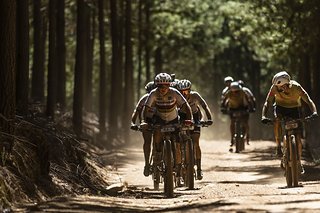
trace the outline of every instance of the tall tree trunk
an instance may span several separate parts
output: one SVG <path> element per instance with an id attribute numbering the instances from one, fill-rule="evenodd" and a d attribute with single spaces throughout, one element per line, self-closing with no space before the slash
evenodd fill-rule
<path id="1" fill-rule="evenodd" d="M 32 82 L 31 87 L 31 97 L 33 101 L 38 101 L 43 102 L 44 100 L 44 75 L 45 65 L 44 61 L 45 57 L 45 49 L 46 27 L 46 23 L 44 20 L 44 16 L 42 12 L 41 14 L 41 0 L 34 0 L 33 3 L 34 3 L 33 18 L 34 33 L 33 42 L 34 46 L 33 57 Z"/>
<path id="2" fill-rule="evenodd" d="M 151 79 L 150 61 L 150 53 L 151 49 L 150 44 L 150 1 L 148 0 L 145 3 L 145 57 L 146 75 L 146 81 L 145 83 L 149 82 Z"/>
<path id="3" fill-rule="evenodd" d="M 57 58 L 57 67 L 58 75 L 57 80 L 58 78 L 57 91 L 57 102 L 60 106 L 62 111 L 63 110 L 64 110 L 66 106 L 66 55 L 65 34 L 65 4 L 64 0 L 58 0 L 57 3 L 57 53 L 58 51 Z"/>
<path id="4" fill-rule="evenodd" d="M 124 111 L 123 120 L 122 125 L 123 123 L 124 134 L 126 141 L 129 140 L 130 119 L 131 113 L 133 110 L 133 77 L 133 61 L 132 38 L 132 33 L 131 12 L 131 0 L 126 0 L 126 18 L 125 27 L 126 31 L 125 36 L 125 92 Z"/>
<path id="5" fill-rule="evenodd" d="M 86 22 L 87 28 L 87 42 L 86 42 L 88 47 L 87 56 L 87 66 L 85 82 L 85 88 L 86 88 L 84 97 L 86 101 L 85 102 L 85 106 L 84 106 L 87 111 L 93 111 L 93 91 L 92 93 L 93 85 L 93 64 L 94 50 L 95 28 L 95 8 L 88 8 L 89 12 L 88 11 L 89 14 L 87 18 L 87 24 Z"/>
<path id="6" fill-rule="evenodd" d="M 55 110 L 57 93 L 57 66 L 56 68 L 57 60 L 56 39 L 56 0 L 50 0 L 49 3 L 49 49 L 48 70 L 48 87 L 47 92 L 48 90 L 47 101 L 47 113 L 46 111 L 47 116 L 53 119 L 54 119 Z"/>
<path id="7" fill-rule="evenodd" d="M 17 14 L 19 14 L 17 17 L 17 63 L 16 86 L 17 84 L 16 93 L 16 101 L 17 113 L 25 116 L 28 111 L 28 107 L 29 75 L 29 13 L 28 8 L 29 0 L 25 0 L 23 1 L 17 1 Z"/>
<path id="8" fill-rule="evenodd" d="M 106 73 L 105 44 L 105 40 L 104 19 L 104 0 L 99 0 L 99 4 L 98 8 L 99 12 L 98 11 L 99 27 L 99 32 L 100 52 L 100 70 L 99 99 L 99 126 L 100 134 L 103 135 L 106 133 L 106 81 Z"/>
<path id="9" fill-rule="evenodd" d="M 124 64 L 124 38 L 125 34 L 124 32 L 125 26 L 124 22 L 125 12 L 124 5 L 124 1 L 117 1 L 119 4 L 119 9 L 117 14 L 118 18 L 118 27 L 119 25 L 118 32 L 118 48 L 119 46 L 118 53 L 118 63 L 119 63 L 118 67 L 118 71 L 116 77 L 116 85 L 117 89 L 116 89 L 118 92 L 117 103 L 114 103 L 118 106 L 123 106 L 124 104 L 124 69 L 125 71 Z M 121 127 L 122 129 L 122 120 L 123 114 L 122 109 L 121 107 L 117 107 L 114 112 L 115 113 L 117 114 L 117 118 L 118 128 Z"/>
<path id="10" fill-rule="evenodd" d="M 119 63 L 119 48 L 120 50 L 119 43 L 118 27 L 117 22 L 118 24 L 117 11 L 117 1 L 115 0 L 110 0 L 110 16 L 112 47 L 112 61 L 111 80 L 110 105 L 109 104 L 110 109 L 118 108 L 121 107 L 117 105 L 118 101 L 119 91 L 117 91 L 118 86 L 117 85 L 118 81 Z M 117 121 L 118 115 L 113 110 L 109 110 L 109 130 L 108 135 L 109 133 L 110 140 L 112 140 L 117 136 L 118 132 L 118 125 Z"/>
<path id="11" fill-rule="evenodd" d="M 76 52 L 75 75 L 73 103 L 73 125 L 74 131 L 78 136 L 82 134 L 83 120 L 82 116 L 83 102 L 83 88 L 84 78 L 83 80 L 85 69 L 85 60 L 86 54 L 84 45 L 86 41 L 85 30 L 86 6 L 84 0 L 77 0 L 77 37 Z"/>
<path id="12" fill-rule="evenodd" d="M 142 34 L 143 28 L 142 19 L 143 1 L 145 0 L 139 0 L 138 11 L 138 47 L 137 51 L 138 57 L 138 73 L 137 90 L 137 100 L 141 95 L 140 91 L 142 83 L 142 81 L 141 83 L 142 71 L 142 55 L 143 43 L 142 38 L 143 32 Z"/>
<path id="13" fill-rule="evenodd" d="M 0 48 L 1 46 L 0 53 L 0 112 L 0 131 L 5 133 L 10 136 L 13 136 L 14 133 L 14 123 L 16 103 L 15 95 L 16 84 L 15 80 L 16 72 L 16 15 L 17 9 L 15 0 L 9 1 L 0 1 Z M 7 152 L 11 152 L 14 143 L 13 137 L 8 138 L 1 138 L 0 148 L 0 152 L 1 156 L 5 156 L 3 154 Z M 0 161 L 0 165 L 4 162 Z"/>

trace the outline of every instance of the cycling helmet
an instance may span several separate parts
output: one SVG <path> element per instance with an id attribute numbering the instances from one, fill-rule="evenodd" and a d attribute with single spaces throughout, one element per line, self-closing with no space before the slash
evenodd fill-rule
<path id="1" fill-rule="evenodd" d="M 179 79 L 175 79 L 171 82 L 170 86 L 177 89 L 178 85 L 180 80 Z"/>
<path id="2" fill-rule="evenodd" d="M 282 86 L 282 85 L 290 83 L 291 78 L 289 74 L 285 71 L 282 71 L 274 75 L 273 79 L 272 80 L 272 84 L 278 86 Z"/>
<path id="3" fill-rule="evenodd" d="M 230 86 L 230 91 L 234 92 L 237 91 L 241 90 L 242 88 L 242 86 L 236 81 L 235 81 L 231 83 Z"/>
<path id="4" fill-rule="evenodd" d="M 153 81 L 148 82 L 145 86 L 145 90 L 146 88 L 147 93 L 150 93 L 152 89 L 153 90 L 155 87 L 155 85 Z"/>
<path id="5" fill-rule="evenodd" d="M 166 84 L 170 85 L 171 82 L 172 84 L 172 79 L 170 75 L 166 73 L 160 73 L 156 75 L 154 79 L 154 82 L 156 86 L 164 84 Z"/>
<path id="6" fill-rule="evenodd" d="M 238 80 L 239 85 L 243 87 L 244 85 L 244 81 L 242 80 Z"/>
<path id="7" fill-rule="evenodd" d="M 177 86 L 177 89 L 180 90 L 190 90 L 192 85 L 190 81 L 185 79 L 181 80 L 180 80 Z"/>
<path id="8" fill-rule="evenodd" d="M 224 83 L 232 82 L 235 80 L 230 76 L 228 76 L 224 78 Z"/>

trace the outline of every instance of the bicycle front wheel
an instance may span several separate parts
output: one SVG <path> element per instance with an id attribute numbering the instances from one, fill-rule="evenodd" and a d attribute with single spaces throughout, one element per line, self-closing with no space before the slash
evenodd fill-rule
<path id="1" fill-rule="evenodd" d="M 290 146 L 291 144 L 290 151 L 291 165 L 291 169 L 292 177 L 293 187 L 297 187 L 298 185 L 298 161 L 297 150 L 296 139 L 294 135 L 291 135 L 291 141 Z"/>
<path id="2" fill-rule="evenodd" d="M 164 183 L 164 191 L 165 195 L 169 198 L 172 198 L 173 196 L 173 185 L 174 187 L 173 180 L 173 157 L 172 152 L 171 141 L 167 140 L 169 141 L 164 141 L 164 160 L 165 164 Z"/>
<path id="3" fill-rule="evenodd" d="M 186 185 L 188 188 L 189 189 L 194 189 L 194 149 L 193 142 L 191 139 L 186 142 L 186 155 L 187 153 L 186 160 L 187 169 L 186 176 Z"/>

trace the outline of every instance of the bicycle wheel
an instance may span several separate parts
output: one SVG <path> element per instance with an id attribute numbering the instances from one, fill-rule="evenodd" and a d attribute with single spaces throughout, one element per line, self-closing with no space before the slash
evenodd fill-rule
<path id="1" fill-rule="evenodd" d="M 158 167 L 159 163 L 160 162 L 154 162 L 153 160 L 152 168 L 153 174 L 152 172 L 153 178 L 153 182 L 154 188 L 155 190 L 159 190 L 160 178 L 160 172 Z"/>
<path id="2" fill-rule="evenodd" d="M 291 141 L 290 145 L 291 145 L 290 149 L 291 167 L 292 177 L 293 187 L 297 187 L 298 185 L 298 160 L 297 153 L 296 139 L 294 135 L 291 135 Z"/>
<path id="3" fill-rule="evenodd" d="M 238 136 L 235 137 L 235 141 L 236 145 L 235 143 L 236 147 L 236 151 L 234 152 L 239 153 L 241 149 L 241 138 Z"/>
<path id="4" fill-rule="evenodd" d="M 171 145 L 171 141 L 164 141 L 164 159 L 165 165 L 164 184 L 164 191 L 165 195 L 169 198 L 172 198 L 173 196 L 173 159 Z"/>
<path id="5" fill-rule="evenodd" d="M 285 175 L 286 179 L 287 187 L 292 187 L 292 174 L 290 164 L 291 164 L 290 161 L 290 152 L 289 148 L 290 149 L 288 144 L 291 142 L 287 141 L 287 137 L 285 136 L 284 135 L 283 144 L 285 145 L 284 148 L 284 153 L 283 151 L 285 163 Z"/>
<path id="6" fill-rule="evenodd" d="M 186 185 L 188 188 L 189 189 L 194 189 L 194 151 L 193 142 L 190 138 L 186 143 L 186 163 L 187 167 L 186 178 Z"/>

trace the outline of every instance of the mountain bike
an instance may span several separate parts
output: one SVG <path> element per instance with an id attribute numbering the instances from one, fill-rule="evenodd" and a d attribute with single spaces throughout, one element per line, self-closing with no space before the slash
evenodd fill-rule
<path id="1" fill-rule="evenodd" d="M 172 198 L 174 194 L 173 192 L 174 186 L 174 174 L 173 170 L 175 163 L 175 143 L 177 135 L 182 131 L 186 131 L 187 127 L 183 124 L 176 123 L 178 124 L 173 124 L 157 125 L 159 124 L 152 125 L 148 128 L 155 130 L 159 130 L 162 134 L 161 152 L 156 152 L 154 144 L 152 150 L 152 156 L 150 162 L 150 170 L 154 183 L 154 188 L 159 190 L 159 183 L 164 183 L 164 193 L 168 198 Z M 142 131 L 143 127 L 139 126 L 138 130 Z"/>
<path id="2" fill-rule="evenodd" d="M 282 148 L 283 152 L 283 156 L 281 162 L 281 166 L 285 171 L 285 175 L 286 179 L 287 187 L 297 187 L 301 170 L 301 161 L 299 153 L 298 144 L 297 138 L 302 135 L 302 126 L 303 122 L 309 120 L 309 118 L 304 118 L 294 119 L 289 117 L 281 118 L 281 126 L 283 127 L 284 131 Z M 266 123 L 275 123 L 271 119 Z"/>
<path id="3" fill-rule="evenodd" d="M 197 174 L 194 167 L 195 165 L 195 150 L 194 143 L 192 139 L 190 134 L 190 130 L 193 130 L 195 126 L 196 127 L 206 127 L 210 126 L 213 122 L 205 121 L 199 121 L 198 123 L 194 123 L 192 127 L 185 127 L 180 129 L 178 143 L 180 143 L 180 149 L 175 150 L 181 152 L 181 174 L 184 184 L 181 186 L 185 186 L 189 189 L 194 189 L 194 182 L 196 178 L 197 180 Z M 179 186 L 178 181 L 180 180 L 176 179 L 176 186 Z"/>
<path id="4" fill-rule="evenodd" d="M 229 112 L 231 116 L 235 121 L 234 128 L 234 134 L 232 139 L 236 149 L 235 152 L 238 153 L 244 150 L 245 148 L 245 130 L 244 115 L 245 117 L 248 113 L 248 111 L 243 109 L 236 110 L 232 109 L 234 110 L 229 110 Z M 232 146 L 229 150 L 231 153 L 233 150 Z"/>

